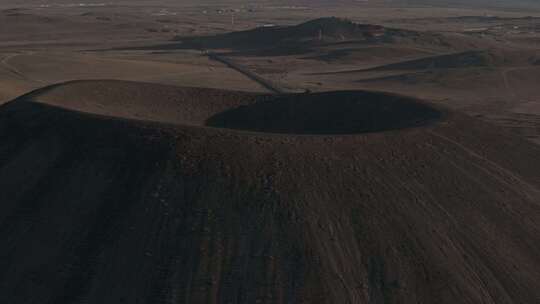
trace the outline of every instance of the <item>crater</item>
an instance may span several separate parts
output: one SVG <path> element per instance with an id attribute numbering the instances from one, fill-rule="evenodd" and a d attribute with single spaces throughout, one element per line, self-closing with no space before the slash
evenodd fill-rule
<path id="1" fill-rule="evenodd" d="M 28 101 L 43 103 L 62 108 L 99 115 L 172 124 L 240 130 L 263 133 L 329 135 L 366 133 L 408 128 L 425 125 L 441 118 L 442 114 L 439 110 L 412 98 L 376 92 L 360 91 L 343 91 L 315 93 L 273 95 L 228 91 L 224 90 L 176 87 L 153 84 L 118 81 L 78 81 L 49 87 L 21 98 Z"/>
<path id="2" fill-rule="evenodd" d="M 442 113 L 434 108 L 410 98 L 379 93 L 353 91 L 335 92 L 288 95 L 260 100 L 223 111 L 211 117 L 206 122 L 206 126 L 266 133 L 327 135 L 332 134 L 352 134 L 377 132 L 421 126 L 435 121 L 441 118 Z"/>

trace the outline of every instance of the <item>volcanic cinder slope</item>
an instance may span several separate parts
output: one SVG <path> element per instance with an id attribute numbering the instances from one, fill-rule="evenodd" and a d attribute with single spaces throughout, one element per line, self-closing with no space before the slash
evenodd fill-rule
<path id="1" fill-rule="evenodd" d="M 0 254 L 0 303 L 474 303 L 537 303 L 540 298 L 540 147 L 464 115 L 400 96 L 351 91 L 277 96 L 115 81 L 80 81 L 48 87 L 18 98 L 0 108 L 0 238 L 3 244 Z"/>

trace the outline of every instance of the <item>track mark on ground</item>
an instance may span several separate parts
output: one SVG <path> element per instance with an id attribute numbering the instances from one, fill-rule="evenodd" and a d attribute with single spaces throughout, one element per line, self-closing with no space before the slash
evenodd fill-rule
<path id="1" fill-rule="evenodd" d="M 521 185 L 525 189 L 529 190 L 533 194 L 527 193 L 527 196 L 534 198 L 540 193 L 540 190 L 536 186 L 531 184 L 524 180 L 519 176 L 515 174 L 491 160 L 479 154 L 471 149 L 456 141 L 450 138 L 435 131 L 428 131 L 429 133 L 438 138 L 448 142 L 456 147 L 457 147 L 469 155 L 488 165 L 484 168 L 490 168 L 500 176 L 502 177 L 505 176 L 511 180 L 511 181 Z M 493 174 L 492 172 L 492 176 L 497 177 Z"/>
<path id="2" fill-rule="evenodd" d="M 25 74 L 18 70 L 18 68 L 9 63 L 10 60 L 16 57 L 23 55 L 27 55 L 28 54 L 15 53 L 13 54 L 9 54 L 4 56 L 0 61 L 0 66 L 1 66 L 6 70 L 21 79 L 24 80 L 41 83 L 45 83 L 44 81 L 36 79 L 32 79 L 26 76 Z"/>

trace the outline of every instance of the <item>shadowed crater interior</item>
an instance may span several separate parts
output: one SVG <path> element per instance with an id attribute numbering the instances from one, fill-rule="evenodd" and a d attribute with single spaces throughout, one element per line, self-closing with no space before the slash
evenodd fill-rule
<path id="1" fill-rule="evenodd" d="M 350 134 L 375 132 L 419 126 L 438 120 L 442 116 L 441 112 L 429 106 L 405 97 L 377 93 L 357 91 L 353 92 L 333 92 L 306 94 L 286 95 L 275 97 L 270 97 L 245 105 L 239 106 L 216 114 L 206 120 L 206 125 L 214 127 L 253 131 L 257 132 L 295 134 Z"/>

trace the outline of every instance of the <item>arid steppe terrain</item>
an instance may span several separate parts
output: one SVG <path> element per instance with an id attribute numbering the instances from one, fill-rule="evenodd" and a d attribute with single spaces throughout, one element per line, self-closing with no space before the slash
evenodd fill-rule
<path id="1" fill-rule="evenodd" d="M 0 303 L 416 303 L 540 304 L 540 5 L 530 1 L 336 1 L 175 1 L 169 0 L 74 1 L 9 0 L 0 2 Z"/>
<path id="2" fill-rule="evenodd" d="M 317 44 L 319 28 L 294 43 L 273 41 L 255 32 L 238 37 L 242 42 L 224 39 L 204 46 L 290 91 L 348 89 L 368 89 L 401 93 L 443 103 L 447 106 L 464 110 L 470 114 L 506 127 L 534 141 L 538 141 L 539 110 L 537 106 L 540 34 L 540 10 L 515 8 L 479 7 L 412 6 L 390 7 L 381 2 L 332 5 L 318 4 L 307 5 L 247 4 L 223 1 L 191 4 L 176 4 L 172 1 L 157 5 L 150 1 L 120 1 L 112 3 L 90 1 L 86 4 L 59 1 L 46 5 L 39 1 L 24 1 L 22 5 L 6 5 L 0 13 L 0 100 L 5 102 L 31 89 L 68 80 L 83 79 L 121 79 L 190 86 L 200 86 L 248 91 L 264 91 L 265 88 L 219 62 L 211 60 L 202 53 L 199 45 L 185 46 L 175 42 L 186 38 L 223 34 L 274 25 L 292 26 L 323 17 L 336 16 L 356 22 L 384 26 L 387 32 L 383 38 L 366 40 L 362 37 L 341 37 L 338 31 L 347 24 L 321 24 L 322 42 Z"/>

